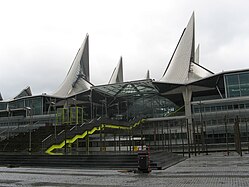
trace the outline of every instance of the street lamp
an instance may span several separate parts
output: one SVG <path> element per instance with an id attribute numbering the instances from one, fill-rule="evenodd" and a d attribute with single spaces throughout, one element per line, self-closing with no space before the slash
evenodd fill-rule
<path id="1" fill-rule="evenodd" d="M 32 141 L 31 136 L 32 135 L 31 132 L 31 108 L 29 107 L 25 107 L 26 111 L 29 111 L 30 122 L 29 131 L 29 145 L 28 152 L 31 153 L 32 149 L 31 145 Z"/>

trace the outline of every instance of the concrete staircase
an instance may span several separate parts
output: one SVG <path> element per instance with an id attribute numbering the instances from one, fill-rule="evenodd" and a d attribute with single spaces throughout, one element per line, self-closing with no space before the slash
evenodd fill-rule
<path id="1" fill-rule="evenodd" d="M 22 132 L 18 134 L 15 136 L 10 137 L 9 139 L 5 139 L 0 142 L 0 152 L 27 152 L 29 147 L 29 142 L 30 134 L 28 128 L 26 132 Z M 31 147 L 32 152 L 39 152 L 41 149 L 42 143 L 41 145 L 42 140 L 50 134 L 54 132 L 54 127 L 52 126 L 42 126 L 36 129 L 32 129 L 31 134 Z M 62 127 L 57 127 L 57 130 L 64 127 L 60 126 Z"/>
<path id="2" fill-rule="evenodd" d="M 163 151 L 159 151 L 151 154 L 151 167 L 155 169 L 162 170 L 160 169 L 165 169 L 182 161 L 186 159 L 187 158 L 180 155 L 174 153 Z"/>
<path id="3" fill-rule="evenodd" d="M 136 170 L 138 167 L 138 157 L 137 153 L 118 154 L 112 153 L 101 154 L 91 155 L 60 155 L 62 156 L 42 155 L 0 155 L 0 166 L 17 167 L 29 166 L 32 167 L 42 167 L 73 168 L 96 169 L 119 169 Z M 161 152 L 151 153 L 151 157 L 150 166 L 152 170 L 163 169 L 173 165 L 183 160 L 183 157 L 171 153 Z"/>

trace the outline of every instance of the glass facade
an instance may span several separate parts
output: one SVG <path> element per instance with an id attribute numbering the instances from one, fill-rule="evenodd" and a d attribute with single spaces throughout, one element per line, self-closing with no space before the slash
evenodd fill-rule
<path id="1" fill-rule="evenodd" d="M 83 109 L 80 107 L 72 107 L 68 108 L 59 108 L 57 109 L 56 118 L 56 123 L 59 124 L 82 124 L 83 122 Z"/>
<path id="2" fill-rule="evenodd" d="M 225 79 L 226 93 L 226 97 L 236 97 L 245 96 L 249 96 L 249 72 L 241 72 L 243 73 L 229 74 L 225 75 Z"/>
<path id="3" fill-rule="evenodd" d="M 156 117 L 165 117 L 170 114 L 170 113 L 175 111 L 179 107 L 172 102 L 166 98 L 156 95 L 152 95 L 149 97 L 142 97 L 136 100 L 132 101 L 132 99 L 129 103 L 129 105 L 126 109 L 123 114 L 124 116 L 128 115 L 129 117 L 127 118 L 140 117 L 145 117 L 149 118 Z"/>
<path id="4" fill-rule="evenodd" d="M 193 107 L 193 113 L 198 113 L 202 112 L 203 113 L 214 112 L 225 111 L 238 110 L 242 110 L 249 109 L 249 101 L 241 101 L 239 102 L 222 103 L 208 104 L 202 104 L 204 103 L 194 104 Z"/>
<path id="5" fill-rule="evenodd" d="M 26 107 L 30 107 L 32 110 L 32 115 L 41 115 L 43 114 L 43 110 L 42 108 L 43 104 L 43 100 L 42 97 L 32 97 L 28 98 L 30 97 L 27 98 L 19 99 L 9 102 L 9 108 L 12 109 L 24 109 Z"/>
<path id="6" fill-rule="evenodd" d="M 6 110 L 7 108 L 7 102 L 0 102 L 0 110 Z"/>

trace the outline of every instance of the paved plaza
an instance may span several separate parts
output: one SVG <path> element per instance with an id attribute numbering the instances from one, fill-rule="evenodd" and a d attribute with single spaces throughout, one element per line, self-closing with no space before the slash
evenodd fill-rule
<path id="1" fill-rule="evenodd" d="M 249 186 L 249 155 L 245 154 L 241 157 L 235 153 L 231 153 L 228 157 L 225 153 L 214 153 L 207 155 L 202 155 L 194 156 L 165 170 L 161 170 L 153 171 L 149 174 L 140 174 L 131 172 L 111 170 L 95 170 L 65 169 L 31 168 L 10 168 L 0 167 L 0 186 L 64 186 L 68 187 L 75 186 L 87 186 L 91 187 L 96 186 L 111 186 L 109 187 L 118 186 L 152 186 L 161 187 L 165 186 L 174 187 L 189 187 L 204 186 L 202 187 L 217 186 L 227 187 L 234 186 Z"/>

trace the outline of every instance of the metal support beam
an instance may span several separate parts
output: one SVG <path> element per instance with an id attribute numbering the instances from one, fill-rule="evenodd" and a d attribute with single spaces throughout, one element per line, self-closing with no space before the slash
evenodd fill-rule
<path id="1" fill-rule="evenodd" d="M 89 148 L 90 144 L 89 139 L 89 134 L 87 130 L 86 141 L 86 153 L 89 154 Z"/>
<path id="2" fill-rule="evenodd" d="M 181 135 L 182 147 L 183 156 L 183 158 L 185 153 L 184 146 L 184 142 L 183 131 L 182 122 L 181 124 L 181 128 L 180 126 L 181 132 L 180 131 Z"/>
<path id="3" fill-rule="evenodd" d="M 229 146 L 228 137 L 227 124 L 227 119 L 225 114 L 224 121 L 225 129 L 226 143 L 227 154 L 229 157 Z"/>

